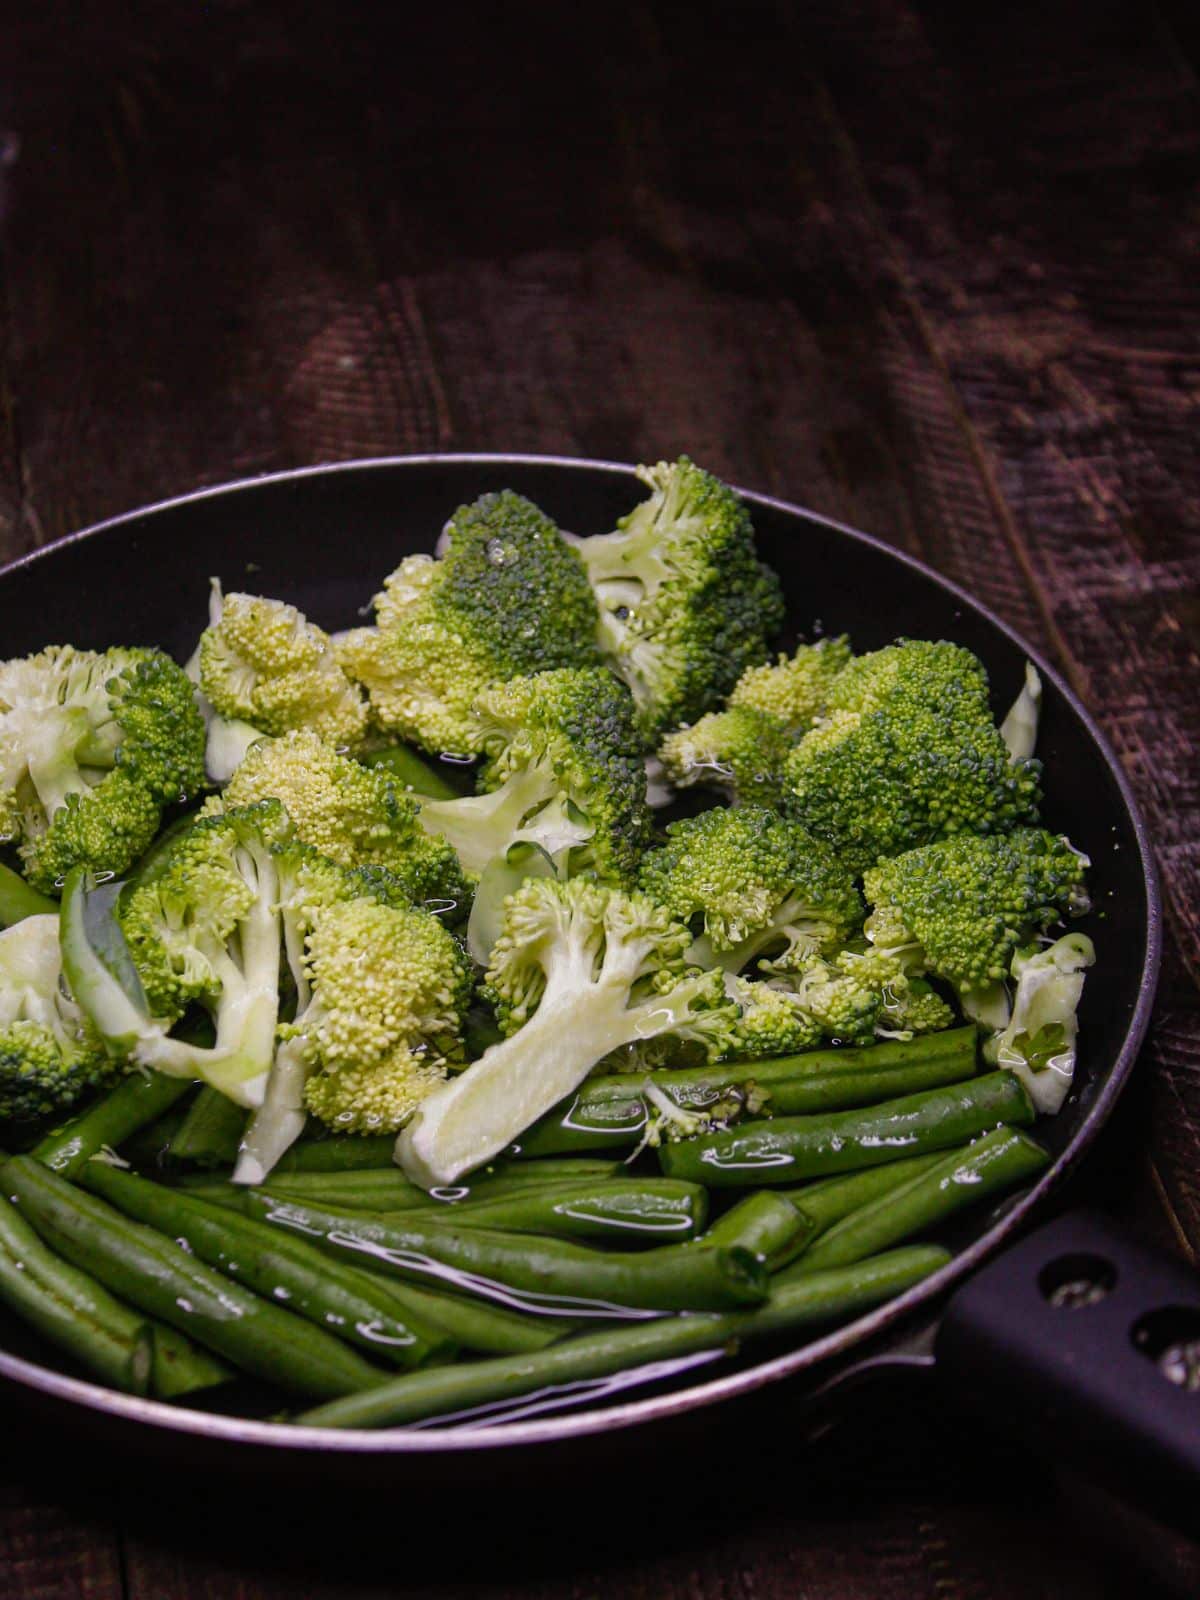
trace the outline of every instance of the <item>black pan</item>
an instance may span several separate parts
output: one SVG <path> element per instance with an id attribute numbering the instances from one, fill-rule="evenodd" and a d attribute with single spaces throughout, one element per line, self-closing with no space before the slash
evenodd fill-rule
<path id="1" fill-rule="evenodd" d="M 1100 1363 L 1129 1413 L 1114 1418 L 1112 1403 L 1099 1424 L 1106 1440 L 1143 1435 L 1157 1395 L 1175 1398 L 1152 1360 L 1172 1323 L 1137 1351 L 1126 1334 L 1134 1317 L 1196 1295 L 1188 1280 L 1154 1281 L 1150 1304 L 1121 1302 L 1146 1264 L 1112 1260 L 1125 1247 L 1075 1217 L 1068 1240 L 1026 1240 L 1018 1266 L 978 1269 L 1018 1238 L 1084 1156 L 1116 1104 L 1148 1024 L 1159 962 L 1161 913 L 1149 840 L 1126 778 L 1094 721 L 1057 674 L 1002 621 L 935 573 L 868 536 L 767 497 L 747 493 L 764 558 L 781 574 L 795 632 L 849 632 L 857 649 L 875 648 L 901 635 L 953 638 L 975 650 L 988 666 L 999 711 L 1017 694 L 1027 657 L 1035 661 L 1046 688 L 1039 751 L 1047 766 L 1045 816 L 1091 856 L 1097 964 L 1085 987 L 1077 1083 L 1062 1113 L 1037 1127 L 1055 1159 L 1035 1187 L 964 1223 L 946 1239 L 957 1252 L 946 1269 L 886 1307 L 798 1348 L 763 1350 L 690 1368 L 652 1386 L 597 1395 L 575 1409 L 492 1424 L 376 1433 L 307 1430 L 125 1397 L 67 1373 L 7 1324 L 0 1327 L 0 1370 L 26 1404 L 143 1452 L 185 1452 L 189 1459 L 301 1472 L 452 1476 L 495 1474 L 498 1451 L 525 1464 L 635 1451 L 712 1422 L 711 1408 L 788 1378 L 790 1397 L 833 1387 L 886 1364 L 929 1361 L 929 1330 L 952 1304 L 940 1336 L 942 1365 L 969 1371 L 988 1340 L 986 1380 L 995 1386 L 1003 1369 L 1018 1386 L 1046 1380 L 1040 1409 L 1063 1405 L 1062 1354 L 1077 1334 L 1115 1316 Z M 5 656 L 67 640 L 84 647 L 154 643 L 185 659 L 206 621 L 208 578 L 292 601 L 329 629 L 353 625 L 382 578 L 405 553 L 430 550 L 448 513 L 485 490 L 510 486 L 539 502 L 566 530 L 604 532 L 641 494 L 627 466 L 562 459 L 473 455 L 377 460 L 288 473 L 194 494 L 97 525 L 0 572 Z M 1068 1315 L 1045 1298 L 1064 1277 L 1092 1281 L 1094 1301 L 1114 1274 L 1119 1282 L 1105 1303 Z M 1150 1430 L 1149 1450 L 1177 1467 L 1197 1441 Z M 1096 1396 L 1090 1392 L 1071 1401 L 1094 1415 Z M 1007 1311 L 1014 1328 L 992 1338 Z M 989 1292 L 989 1272 L 1011 1275 Z"/>

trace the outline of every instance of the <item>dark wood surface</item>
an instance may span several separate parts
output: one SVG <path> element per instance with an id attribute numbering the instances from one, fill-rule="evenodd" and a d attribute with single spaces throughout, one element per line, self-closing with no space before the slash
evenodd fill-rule
<path id="1" fill-rule="evenodd" d="M 685 448 L 728 478 L 873 530 L 964 584 L 1056 659 L 1110 734 L 1145 806 L 1161 861 L 1171 937 L 1156 1019 L 1134 1086 L 1078 1190 L 1192 1261 L 1200 1244 L 1200 584 L 1200 101 L 1197 28 L 1188 8 L 1109 3 L 940 8 L 897 0 L 720 8 L 432 7 L 423 21 L 377 25 L 345 4 L 110 4 L 0 6 L 0 556 L 10 557 L 105 516 L 209 482 L 304 463 L 382 453 L 495 448 L 647 460 Z M 763 1429 L 743 1438 L 741 1460 L 680 1463 L 689 1494 L 672 1496 L 631 1458 L 602 1498 L 564 1518 L 500 1480 L 491 1506 L 447 1500 L 439 1514 L 406 1515 L 405 1498 L 325 1512 L 310 1490 L 280 1502 L 262 1482 L 245 1489 L 240 1516 L 193 1484 L 80 1455 L 64 1464 L 53 1440 L 19 1431 L 0 1467 L 0 1586 L 6 1596 L 272 1600 L 393 1595 L 714 1600 L 1076 1597 L 1200 1589 L 1194 1552 L 1096 1502 L 972 1422 L 931 1413 L 926 1395 L 896 1389 L 850 1405 L 819 1447 Z"/>

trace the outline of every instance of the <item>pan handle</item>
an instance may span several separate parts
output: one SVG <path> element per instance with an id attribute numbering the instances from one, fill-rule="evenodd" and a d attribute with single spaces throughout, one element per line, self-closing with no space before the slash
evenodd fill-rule
<path id="1" fill-rule="evenodd" d="M 1183 1262 L 1158 1255 L 1095 1213 L 1074 1210 L 1030 1234 L 976 1274 L 949 1302 L 935 1342 L 936 1369 L 954 1398 L 1055 1459 L 1194 1536 L 1200 1533 L 1200 1280 Z"/>

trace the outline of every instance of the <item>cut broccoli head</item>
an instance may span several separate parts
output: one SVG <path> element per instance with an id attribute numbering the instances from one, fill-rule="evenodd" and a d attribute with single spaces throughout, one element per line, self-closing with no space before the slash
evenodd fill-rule
<path id="1" fill-rule="evenodd" d="M 753 710 L 770 715 L 785 725 L 793 740 L 805 732 L 826 712 L 833 684 L 852 658 L 851 646 L 846 635 L 800 645 L 792 656 L 780 655 L 775 663 L 748 668 L 737 681 L 729 697 L 728 706 Z"/>
<path id="2" fill-rule="evenodd" d="M 50 893 L 76 864 L 107 873 L 122 873 L 152 842 L 165 806 L 188 799 L 204 782 L 204 727 L 191 684 L 182 669 L 161 651 L 120 648 L 97 654 L 64 646 L 0 665 L 0 836 L 16 843 L 28 878 L 39 889 Z"/>
<path id="3" fill-rule="evenodd" d="M 668 782 L 677 789 L 699 786 L 719 791 L 730 803 L 774 807 L 783 799 L 783 767 L 793 742 L 784 724 L 772 714 L 745 706 L 733 706 L 725 710 L 707 713 L 690 726 L 669 733 L 659 748 L 658 757 Z"/>
<path id="4" fill-rule="evenodd" d="M 668 1034 L 700 1044 L 715 1059 L 727 1050 L 738 1009 L 725 995 L 723 974 L 688 967 L 685 957 L 691 934 L 665 908 L 642 895 L 604 887 L 586 879 L 539 879 L 526 884 L 509 898 L 487 977 L 500 1024 L 508 1036 L 423 1101 L 397 1143 L 397 1158 L 408 1174 L 426 1185 L 448 1182 L 488 1160 L 579 1085 L 596 1063 L 622 1046 Z"/>
<path id="5" fill-rule="evenodd" d="M 960 832 L 999 833 L 1036 820 L 1040 791 L 1040 764 L 1011 758 L 989 710 L 985 670 L 972 652 L 945 642 L 907 641 L 853 660 L 833 681 L 826 715 L 800 741 L 787 759 L 785 776 L 790 808 L 811 831 L 830 842 L 853 870 L 863 872 L 881 858 Z"/>
<path id="6" fill-rule="evenodd" d="M 304 730 L 261 741 L 250 750 L 221 795 L 207 802 L 207 812 L 243 807 L 274 797 L 285 806 L 299 838 L 344 867 L 381 866 L 402 884 L 408 900 L 452 913 L 470 905 L 470 888 L 451 845 L 430 835 L 418 821 L 418 803 L 384 767 L 367 767 L 340 752 L 312 731 Z"/>
<path id="7" fill-rule="evenodd" d="M 461 948 L 436 918 L 424 911 L 360 899 L 333 906 L 318 915 L 308 937 L 305 968 L 312 998 L 284 1035 L 298 1041 L 308 1077 L 304 1103 L 322 1122 L 341 1132 L 397 1132 L 425 1096 L 445 1079 L 449 1061 L 462 1059 L 462 1029 L 472 998 L 472 969 Z"/>
<path id="8" fill-rule="evenodd" d="M 236 593 L 223 596 L 217 617 L 201 637 L 199 649 L 199 681 L 203 692 L 221 718 L 243 721 L 269 735 L 279 736 L 298 728 L 310 729 L 339 748 L 352 751 L 361 747 L 367 731 L 368 709 L 362 690 L 348 678 L 338 662 L 329 636 L 292 606 L 276 600 Z"/>
<path id="9" fill-rule="evenodd" d="M 597 665 L 597 610 L 581 560 L 551 520 L 529 501 L 509 490 L 487 495 L 456 512 L 447 526 L 441 558 L 406 557 L 376 599 L 376 627 L 352 630 L 337 642 L 338 656 L 349 675 L 365 687 L 375 719 L 385 730 L 416 741 L 434 753 L 469 755 L 479 751 L 481 733 L 472 710 L 478 694 L 496 682 L 556 668 Z"/>
<path id="10" fill-rule="evenodd" d="M 115 1069 L 97 1033 L 67 990 L 62 975 L 58 917 L 53 914 L 33 915 L 0 933 L 0 1122 L 31 1124 L 66 1111 L 82 1097 L 111 1078 Z"/>
<path id="11" fill-rule="evenodd" d="M 1005 980 L 1014 951 L 1064 917 L 1081 913 L 1088 906 L 1084 882 L 1087 860 L 1064 839 L 1039 829 L 1021 828 L 1004 835 L 956 835 L 885 860 L 864 875 L 864 893 L 872 908 L 864 929 L 875 947 L 896 957 L 909 973 L 928 973 L 949 982 L 962 999 Z"/>
<path id="12" fill-rule="evenodd" d="M 538 845 L 564 874 L 588 873 L 613 884 L 631 885 L 651 831 L 644 764 L 640 756 L 634 704 L 626 687 L 604 668 L 559 669 L 511 680 L 482 693 L 475 702 L 478 739 L 488 758 L 478 777 L 482 794 L 449 801 L 417 799 L 422 826 L 450 841 L 467 871 L 477 874 L 516 843 Z"/>
<path id="13" fill-rule="evenodd" d="M 1077 1011 L 1082 995 L 1086 970 L 1095 962 L 1094 946 L 1088 937 L 1075 931 L 1046 946 L 1028 946 L 1014 952 L 1010 971 L 1016 988 L 1008 1026 L 985 1046 L 985 1054 L 1001 1068 L 1013 1071 L 1026 1085 L 1036 1109 L 1043 1114 L 1057 1114 L 1066 1098 L 1073 1079 L 1078 1028 Z"/>
<path id="14" fill-rule="evenodd" d="M 746 806 L 730 809 L 716 808 L 668 826 L 666 843 L 643 859 L 638 884 L 699 935 L 692 958 L 736 973 L 761 954 L 776 953 L 775 966 L 798 965 L 815 952 L 838 949 L 860 925 L 864 909 L 852 877 L 831 850 L 797 824 L 762 807 Z"/>
<path id="15" fill-rule="evenodd" d="M 615 671 L 630 685 L 650 741 L 666 729 L 693 721 L 719 704 L 745 669 L 766 659 L 767 640 L 782 624 L 784 608 L 778 578 L 756 558 L 753 527 L 746 507 L 731 489 L 683 456 L 677 461 L 637 469 L 652 493 L 619 523 L 617 531 L 581 540 L 577 545 L 600 606 L 600 648 Z"/>
<path id="16" fill-rule="evenodd" d="M 730 980 L 731 995 L 741 1007 L 741 1014 L 731 1037 L 728 1054 L 731 1059 L 771 1059 L 817 1048 L 823 1041 L 824 1033 L 819 1021 L 802 1007 L 797 997 L 790 989 L 768 982 L 753 981 L 739 977 Z"/>

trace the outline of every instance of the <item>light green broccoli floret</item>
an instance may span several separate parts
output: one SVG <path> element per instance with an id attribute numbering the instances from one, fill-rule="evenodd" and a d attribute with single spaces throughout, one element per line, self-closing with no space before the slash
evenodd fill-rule
<path id="1" fill-rule="evenodd" d="M 840 636 L 800 645 L 791 657 L 781 654 L 775 663 L 748 668 L 735 685 L 727 701 L 730 708 L 746 708 L 770 715 L 784 725 L 792 741 L 807 731 L 826 710 L 834 681 L 853 657 L 848 637 Z"/>
<path id="2" fill-rule="evenodd" d="M 642 895 L 604 887 L 585 879 L 540 879 L 529 882 L 509 898 L 486 980 L 507 1037 L 422 1102 L 397 1142 L 397 1161 L 414 1180 L 428 1186 L 451 1182 L 496 1155 L 562 1098 L 573 1092 L 601 1059 L 629 1043 L 668 1034 L 700 1043 L 714 1060 L 726 1051 L 738 1010 L 725 996 L 723 974 L 688 967 L 685 957 L 692 935 L 665 908 Z"/>
<path id="3" fill-rule="evenodd" d="M 658 757 L 667 782 L 677 790 L 699 785 L 722 793 L 730 803 L 776 807 L 783 798 L 783 765 L 793 742 L 782 722 L 766 712 L 744 706 L 731 708 L 707 713 L 690 726 L 669 733 L 659 748 Z"/>
<path id="4" fill-rule="evenodd" d="M 1004 835 L 957 835 L 883 861 L 864 875 L 864 893 L 872 908 L 864 930 L 876 948 L 896 958 L 909 974 L 929 974 L 951 984 L 968 1015 L 980 1016 L 1007 976 L 1014 951 L 1064 917 L 1081 914 L 1088 907 L 1084 879 L 1088 861 L 1063 838 L 1038 829 L 1021 828 Z"/>
<path id="5" fill-rule="evenodd" d="M 788 987 L 739 977 L 731 979 L 727 987 L 741 1009 L 741 1015 L 734 1027 L 727 1054 L 732 1059 L 766 1059 L 793 1054 L 816 1048 L 823 1042 L 824 1033 L 819 1021 L 803 1008 L 797 996 Z"/>
<path id="6" fill-rule="evenodd" d="M 164 807 L 188 799 L 204 783 L 204 728 L 191 685 L 182 669 L 163 653 L 147 649 L 114 649 L 99 654 L 64 646 L 0 664 L 0 838 L 16 843 L 27 877 L 36 888 L 51 893 L 77 864 L 102 873 L 122 873 L 153 841 Z"/>
<path id="7" fill-rule="evenodd" d="M 304 1099 L 310 1111 L 337 1132 L 397 1132 L 424 1097 L 445 1080 L 449 1061 L 462 1059 L 462 1027 L 472 996 L 472 967 L 454 938 L 427 912 L 360 900 L 334 907 L 319 917 L 309 937 L 305 965 L 312 998 L 285 1032 L 309 1072 Z"/>
<path id="8" fill-rule="evenodd" d="M 732 490 L 685 457 L 637 470 L 651 494 L 618 523 L 617 531 L 577 542 L 600 608 L 599 646 L 611 667 L 630 685 L 649 739 L 717 707 L 746 668 L 766 660 L 768 638 L 782 625 L 784 607 L 778 578 L 757 559 L 752 523 L 745 505 Z"/>
<path id="9" fill-rule="evenodd" d="M 1041 769 L 1036 761 L 1013 759 L 991 716 L 984 667 L 970 651 L 946 642 L 906 641 L 852 660 L 831 684 L 826 715 L 797 744 L 786 761 L 785 775 L 790 807 L 809 830 L 831 843 L 852 870 L 861 873 L 881 859 L 959 832 L 1000 833 L 1036 819 Z"/>
<path id="10" fill-rule="evenodd" d="M 626 687 L 605 668 L 567 668 L 512 679 L 480 694 L 475 705 L 479 746 L 488 757 L 479 774 L 480 795 L 444 801 L 415 798 L 423 827 L 451 842 L 467 872 L 476 873 L 519 842 L 538 846 L 564 874 L 587 872 L 608 883 L 631 885 L 652 827 L 646 800 L 646 773 L 640 754 L 634 704 Z"/>
<path id="11" fill-rule="evenodd" d="M 58 916 L 38 913 L 0 933 L 0 1122 L 34 1123 L 66 1111 L 82 1097 L 111 1078 L 115 1067 L 97 1033 L 63 982 Z"/>
<path id="12" fill-rule="evenodd" d="M 306 730 L 259 742 L 249 752 L 222 793 L 205 804 L 209 814 L 275 797 L 285 806 L 299 838 L 330 859 L 346 867 L 379 865 L 399 880 L 411 902 L 444 910 L 449 917 L 469 906 L 471 891 L 453 848 L 443 840 L 432 836 L 419 822 L 419 803 L 384 766 L 367 767 L 344 755 L 312 731 Z"/>
<path id="13" fill-rule="evenodd" d="M 746 806 L 730 809 L 716 808 L 667 826 L 667 843 L 644 858 L 639 876 L 639 887 L 666 906 L 698 935 L 690 958 L 737 973 L 759 955 L 773 954 L 776 968 L 800 965 L 816 952 L 836 951 L 860 925 L 864 910 L 852 877 L 832 852 L 797 824 L 763 807 Z"/>
<path id="14" fill-rule="evenodd" d="M 353 752 L 362 745 L 367 731 L 368 709 L 362 690 L 351 682 L 339 665 L 329 636 L 293 606 L 273 599 L 235 593 L 223 596 L 213 622 L 201 637 L 198 657 L 199 685 L 220 717 L 245 722 L 264 733 L 278 737 L 294 729 L 309 729 L 339 748 Z"/>
<path id="15" fill-rule="evenodd" d="M 338 658 L 350 676 L 365 687 L 378 726 L 435 752 L 466 757 L 480 751 L 482 734 L 473 710 L 478 695 L 497 682 L 556 668 L 598 665 L 596 605 L 581 560 L 551 520 L 529 501 L 507 489 L 460 508 L 448 522 L 437 558 L 421 555 L 404 559 L 375 599 L 376 627 L 355 629 L 336 640 Z"/>

